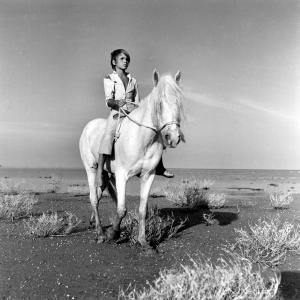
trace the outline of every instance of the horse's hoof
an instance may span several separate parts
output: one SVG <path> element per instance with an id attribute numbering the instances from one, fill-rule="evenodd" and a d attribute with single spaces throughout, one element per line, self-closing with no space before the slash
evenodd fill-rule
<path id="1" fill-rule="evenodd" d="M 120 231 L 115 230 L 111 227 L 109 227 L 106 232 L 106 236 L 108 241 L 115 240 L 117 240 L 120 236 Z"/>

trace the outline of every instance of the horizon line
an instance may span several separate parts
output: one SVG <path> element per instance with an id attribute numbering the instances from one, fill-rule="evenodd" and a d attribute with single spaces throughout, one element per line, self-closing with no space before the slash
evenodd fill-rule
<path id="1" fill-rule="evenodd" d="M 168 167 L 168 169 L 175 170 L 224 170 L 261 170 L 280 171 L 300 171 L 300 167 L 299 169 L 279 168 L 205 168 L 201 167 L 197 168 L 191 168 L 187 167 L 187 168 L 180 167 L 176 167 L 172 168 L 173 167 Z M 3 169 L 25 169 L 34 170 L 38 169 L 47 170 L 51 170 L 55 169 L 60 170 L 64 169 L 65 170 L 79 170 L 81 169 L 85 171 L 84 166 L 80 167 L 17 167 L 1 166 L 0 164 L 0 170 Z"/>

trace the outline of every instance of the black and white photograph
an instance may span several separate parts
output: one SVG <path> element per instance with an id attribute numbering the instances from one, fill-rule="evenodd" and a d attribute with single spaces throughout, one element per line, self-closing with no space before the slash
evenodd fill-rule
<path id="1" fill-rule="evenodd" d="M 0 0 L 0 300 L 27 299 L 173 300 L 300 300 L 300 0 Z"/>

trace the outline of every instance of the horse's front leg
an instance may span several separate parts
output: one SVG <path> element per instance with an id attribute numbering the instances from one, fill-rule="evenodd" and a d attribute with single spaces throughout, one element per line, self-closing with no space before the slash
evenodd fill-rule
<path id="1" fill-rule="evenodd" d="M 116 180 L 117 200 L 117 212 L 114 219 L 112 227 L 108 229 L 106 235 L 107 235 L 107 239 L 110 240 L 119 238 L 120 234 L 120 225 L 127 212 L 125 204 L 125 194 L 126 188 L 127 178 L 123 172 L 117 172 L 116 175 Z"/>
<path id="2" fill-rule="evenodd" d="M 102 242 L 106 239 L 105 238 L 104 234 L 99 215 L 98 207 L 99 205 L 99 201 L 102 195 L 102 190 L 98 195 L 95 181 L 96 175 L 94 171 L 90 171 L 92 172 L 87 172 L 88 181 L 89 185 L 90 195 L 89 194 L 90 202 L 92 207 L 92 211 L 90 221 L 90 226 L 95 220 L 95 229 L 97 237 L 98 242 Z"/>
<path id="3" fill-rule="evenodd" d="M 146 221 L 147 207 L 149 192 L 155 176 L 154 171 L 144 175 L 141 179 L 140 197 L 139 216 L 139 229 L 138 240 L 142 247 L 146 249 L 147 249 L 151 248 L 149 244 L 146 239 Z"/>

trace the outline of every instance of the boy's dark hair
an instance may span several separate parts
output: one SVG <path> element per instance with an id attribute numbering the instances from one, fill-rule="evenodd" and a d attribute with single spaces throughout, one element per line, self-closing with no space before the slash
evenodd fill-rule
<path id="1" fill-rule="evenodd" d="M 126 50 L 122 49 L 117 49 L 111 52 L 111 66 L 114 71 L 115 69 L 115 65 L 113 65 L 113 61 L 116 60 L 117 56 L 121 54 L 127 55 L 126 56 L 128 60 L 128 63 L 130 63 L 130 56 L 128 52 Z"/>

